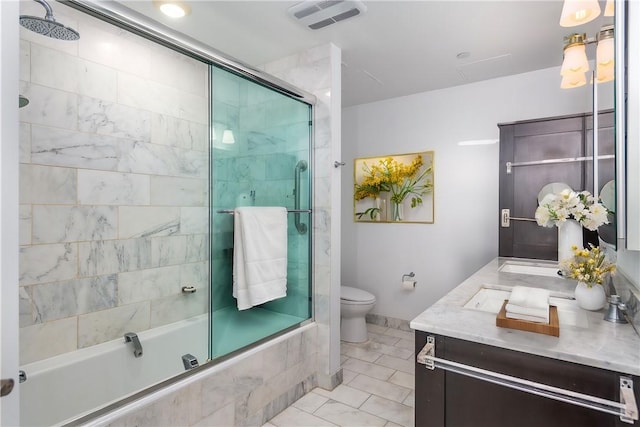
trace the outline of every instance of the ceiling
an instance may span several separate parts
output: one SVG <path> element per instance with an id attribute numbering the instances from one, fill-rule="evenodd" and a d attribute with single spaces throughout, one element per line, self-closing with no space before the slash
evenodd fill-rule
<path id="1" fill-rule="evenodd" d="M 289 16 L 287 9 L 301 1 L 218 1 L 190 0 L 191 14 L 178 20 L 164 17 L 150 0 L 134 0 L 121 3 L 248 64 L 256 66 L 329 42 L 342 49 L 342 106 L 347 107 L 427 91 L 561 65 L 563 37 L 573 32 L 586 32 L 589 37 L 594 36 L 599 28 L 614 19 L 601 17 L 580 27 L 564 28 L 558 24 L 562 6 L 562 0 L 511 1 L 400 1 L 363 0 L 367 9 L 365 13 L 318 30 L 308 29 Z M 469 52 L 468 58 L 457 59 L 460 52 Z"/>

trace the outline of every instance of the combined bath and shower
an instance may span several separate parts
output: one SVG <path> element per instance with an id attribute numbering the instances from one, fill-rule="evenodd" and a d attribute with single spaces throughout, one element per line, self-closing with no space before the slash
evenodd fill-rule
<path id="1" fill-rule="evenodd" d="M 34 0 L 45 8 L 46 14 L 44 18 L 34 17 L 36 16 L 21 15 L 19 19 L 22 26 L 32 31 L 45 36 L 60 40 L 74 41 L 79 39 L 80 37 L 79 33 L 75 30 L 58 23 L 53 16 L 53 12 L 51 6 L 44 0 Z"/>

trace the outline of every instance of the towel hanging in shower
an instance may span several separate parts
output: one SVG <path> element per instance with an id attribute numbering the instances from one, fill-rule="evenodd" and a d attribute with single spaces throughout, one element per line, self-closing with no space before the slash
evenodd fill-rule
<path id="1" fill-rule="evenodd" d="M 286 296 L 287 268 L 287 209 L 283 207 L 239 207 L 234 210 L 234 248 L 233 271 L 233 295 L 237 301 L 238 310 L 244 310 L 263 303 Z"/>

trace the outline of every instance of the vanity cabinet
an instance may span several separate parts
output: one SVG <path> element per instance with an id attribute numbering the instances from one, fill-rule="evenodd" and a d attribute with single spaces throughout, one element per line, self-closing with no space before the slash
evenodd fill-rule
<path id="1" fill-rule="evenodd" d="M 588 427 L 631 426 L 617 416 L 535 395 L 437 368 L 433 371 L 416 362 L 415 369 L 415 425 L 419 427 L 438 426 L 468 427 L 499 426 L 538 427 L 562 427 L 573 426 Z M 427 342 L 427 336 L 435 337 L 435 357 L 468 365 L 613 401 L 619 401 L 620 374 L 615 372 L 560 360 L 424 332 L 415 331 L 415 347 L 417 355 Z M 640 377 L 623 375 L 633 380 L 635 396 L 640 396 Z M 637 420 L 634 425 L 640 426 Z"/>

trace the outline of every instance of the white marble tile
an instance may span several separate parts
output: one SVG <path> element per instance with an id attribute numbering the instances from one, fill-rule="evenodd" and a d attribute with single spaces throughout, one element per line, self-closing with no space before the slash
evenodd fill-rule
<path id="1" fill-rule="evenodd" d="M 407 388 L 414 389 L 415 387 L 415 379 L 414 375 L 399 371 L 397 371 L 387 380 L 391 383 L 399 385 Z"/>
<path id="2" fill-rule="evenodd" d="M 31 53 L 31 44 L 24 40 L 20 40 L 19 78 L 20 80 L 28 82 L 31 78 L 31 61 L 30 57 Z"/>
<path id="3" fill-rule="evenodd" d="M 27 245 L 31 244 L 32 234 L 32 218 L 31 205 L 19 205 L 19 246 Z"/>
<path id="4" fill-rule="evenodd" d="M 229 403 L 209 416 L 203 419 L 196 423 L 193 427 L 229 427 L 235 425 L 235 403 Z"/>
<path id="5" fill-rule="evenodd" d="M 20 364 L 22 365 L 72 351 L 77 350 L 77 317 L 71 317 L 50 322 L 42 323 L 20 328 L 19 336 L 20 344 Z"/>
<path id="6" fill-rule="evenodd" d="M 32 286 L 32 299 L 37 322 L 48 322 L 53 320 L 101 310 L 113 307 L 117 304 L 117 275 L 110 275 L 39 285 Z"/>
<path id="7" fill-rule="evenodd" d="M 409 340 L 402 339 L 396 343 L 395 346 L 396 347 L 404 349 L 412 350 L 412 352 L 415 348 L 415 343 L 413 340 L 409 341 Z"/>
<path id="8" fill-rule="evenodd" d="M 353 388 L 357 389 L 398 402 L 403 402 L 405 398 L 409 395 L 411 389 L 394 384 L 387 381 L 381 381 L 363 374 L 360 374 L 350 382 L 349 386 Z"/>
<path id="9" fill-rule="evenodd" d="M 207 127 L 202 124 L 157 113 L 152 115 L 151 125 L 151 142 L 153 143 L 187 149 L 193 149 L 199 151 L 206 151 L 208 144 L 208 140 Z"/>
<path id="10" fill-rule="evenodd" d="M 86 170 L 80 169 L 78 172 L 78 201 L 80 204 L 99 205 L 148 205 L 150 202 L 150 183 L 149 176 L 144 175 L 110 172 Z"/>
<path id="11" fill-rule="evenodd" d="M 183 264 L 180 265 L 180 289 L 183 286 L 193 286 L 199 289 L 207 289 L 209 285 L 209 264 L 208 260 L 203 262 L 198 262 Z"/>
<path id="12" fill-rule="evenodd" d="M 202 152 L 190 150 L 186 150 L 162 145 L 144 143 L 136 141 L 129 141 L 123 150 L 124 155 L 118 159 L 118 171 L 126 172 L 198 178 L 203 179 L 207 177 L 208 169 L 208 159 Z"/>
<path id="13" fill-rule="evenodd" d="M 150 202 L 154 205 L 177 206 L 205 206 L 206 188 L 206 181 L 201 179 L 196 179 L 172 177 L 152 176 L 150 180 L 151 196 Z"/>
<path id="14" fill-rule="evenodd" d="M 371 351 L 372 351 L 404 359 L 408 359 L 412 356 L 414 352 L 412 350 L 404 348 L 399 348 L 397 345 L 391 346 L 384 344 L 379 343 L 373 341 L 369 341 L 361 345 L 361 346 Z"/>
<path id="15" fill-rule="evenodd" d="M 118 102 L 125 105 L 175 117 L 190 120 L 199 123 L 206 124 L 208 120 L 208 108 L 206 94 L 196 95 L 181 91 L 173 87 L 161 84 L 133 75 L 120 72 L 118 76 Z"/>
<path id="16" fill-rule="evenodd" d="M 118 274 L 118 296 L 119 304 L 126 304 L 159 298 L 174 294 L 179 294 L 181 291 L 180 272 L 181 266 L 164 267 L 127 272 Z"/>
<path id="17" fill-rule="evenodd" d="M 410 341 L 414 341 L 415 337 L 413 332 L 409 332 L 397 329 L 392 328 L 388 328 L 384 334 L 395 337 Z"/>
<path id="18" fill-rule="evenodd" d="M 179 208 L 146 206 L 120 206 L 118 209 L 118 220 L 119 225 L 118 234 L 118 238 L 123 239 L 140 237 L 165 236 L 179 233 L 181 220 Z"/>
<path id="19" fill-rule="evenodd" d="M 151 267 L 151 243 L 149 239 L 139 238 L 141 239 L 115 240 L 111 240 L 79 243 L 78 253 L 79 273 L 80 277 L 111 274 L 143 269 Z"/>
<path id="20" fill-rule="evenodd" d="M 156 267 L 180 264 L 185 263 L 187 256 L 187 236 L 171 236 L 167 237 L 157 237 L 151 239 L 152 262 L 152 266 Z"/>
<path id="21" fill-rule="evenodd" d="M 64 244 L 58 244 L 27 246 L 20 248 L 19 261 L 19 269 L 20 273 L 19 280 L 20 285 L 37 284 L 71 279 L 76 277 L 78 266 L 78 261 L 77 257 L 78 251 L 76 244 L 66 243 Z"/>
<path id="22" fill-rule="evenodd" d="M 312 391 L 313 392 L 308 393 L 293 403 L 293 406 L 305 412 L 312 413 L 319 408 L 328 401 L 327 397 L 320 395 Z"/>
<path id="23" fill-rule="evenodd" d="M 405 405 L 412 407 L 412 408 L 415 407 L 415 391 L 411 391 L 411 393 L 405 399 L 402 403 Z"/>
<path id="24" fill-rule="evenodd" d="M 114 170 L 118 168 L 119 158 L 125 155 L 127 148 L 120 139 L 109 136 L 83 133 L 64 129 L 59 129 L 32 125 L 31 158 L 32 163 L 91 169 L 108 170 Z"/>
<path id="25" fill-rule="evenodd" d="M 395 337 L 387 335 L 383 335 L 371 332 L 369 332 L 368 335 L 369 340 L 373 341 L 374 342 L 392 346 L 396 345 L 400 340 L 400 338 Z"/>
<path id="26" fill-rule="evenodd" d="M 149 329 L 150 311 L 150 306 L 149 302 L 141 302 L 100 311 L 79 316 L 78 321 L 78 347 L 83 348 L 114 339 L 122 337 L 125 332 L 132 331 L 141 331 Z"/>
<path id="27" fill-rule="evenodd" d="M 150 73 L 150 50 L 145 43 L 141 43 L 139 38 L 124 30 L 111 26 L 87 23 L 78 44 L 80 57 L 112 68 L 117 70 L 135 74 L 148 79 Z"/>
<path id="28" fill-rule="evenodd" d="M 185 319 L 197 316 L 207 312 L 209 307 L 208 296 L 204 293 L 184 294 L 182 293 L 177 295 L 151 301 L 151 327 L 155 327 Z"/>
<path id="29" fill-rule="evenodd" d="M 86 96 L 80 96 L 78 102 L 78 129 L 84 132 L 138 140 L 142 142 L 150 142 L 151 138 L 151 113 L 99 99 Z"/>
<path id="30" fill-rule="evenodd" d="M 346 355 L 352 358 L 363 360 L 367 362 L 374 362 L 383 354 L 378 352 L 371 350 L 367 348 L 362 348 L 356 345 L 345 343 L 341 343 L 341 353 Z"/>
<path id="31" fill-rule="evenodd" d="M 208 233 L 209 227 L 209 207 L 184 207 L 180 209 L 180 234 L 203 234 Z"/>
<path id="32" fill-rule="evenodd" d="M 208 69 L 207 65 L 202 62 L 164 47 L 159 46 L 153 50 L 150 59 L 151 68 L 154 72 L 149 76 L 153 80 L 166 85 L 175 87 L 180 90 L 204 97 L 207 91 Z"/>
<path id="33" fill-rule="evenodd" d="M 326 420 L 303 411 L 295 407 L 291 406 L 269 421 L 270 423 L 278 427 L 296 427 L 303 426 L 307 427 L 328 426 L 336 426 L 341 424 L 334 424 Z"/>
<path id="34" fill-rule="evenodd" d="M 52 167 L 35 165 L 20 165 L 19 193 L 20 203 L 25 204 L 75 204 L 77 195 L 76 182 L 76 170 L 67 168 Z"/>
<path id="35" fill-rule="evenodd" d="M 343 369 L 343 384 L 344 384 L 348 385 L 355 377 L 359 375 L 357 372 L 352 371 L 348 369 Z"/>
<path id="36" fill-rule="evenodd" d="M 342 403 L 330 400 L 317 410 L 314 415 L 330 421 L 340 426 L 347 426 L 351 427 L 362 426 L 372 427 L 379 426 L 384 426 L 387 420 L 377 416 L 355 408 L 342 404 Z"/>
<path id="37" fill-rule="evenodd" d="M 116 238 L 116 231 L 118 227 L 116 208 L 107 206 L 70 206 L 48 205 L 33 205 L 33 228 L 32 238 L 34 243 L 57 243 L 79 241 L 111 239 Z"/>
<path id="38" fill-rule="evenodd" d="M 406 427 L 413 427 L 413 408 L 396 402 L 373 395 L 361 407 L 362 410 L 376 415 L 385 419 Z"/>
<path id="39" fill-rule="evenodd" d="M 344 368 L 382 380 L 386 380 L 390 378 L 393 374 L 394 370 L 389 368 L 366 362 L 355 359 L 350 359 L 343 364 L 343 369 Z"/>
<path id="40" fill-rule="evenodd" d="M 369 398 L 370 394 L 346 385 L 340 384 L 337 387 L 330 391 L 319 388 L 314 389 L 314 392 L 320 395 L 339 402 L 343 403 L 352 407 L 357 408 Z"/>
<path id="41" fill-rule="evenodd" d="M 30 83 L 23 82 L 20 86 L 20 93 L 29 99 L 30 103 L 25 107 L 19 110 L 20 121 L 35 124 L 72 130 L 76 129 L 77 123 L 77 95 L 69 92 L 50 88 Z"/>
<path id="42" fill-rule="evenodd" d="M 31 292 L 31 287 L 27 286 L 19 286 L 19 327 L 21 328 L 35 324 L 35 317 L 33 312 Z"/>
<path id="43" fill-rule="evenodd" d="M 402 359 L 387 355 L 382 355 L 375 363 L 382 366 L 388 367 L 392 369 L 397 370 L 410 374 L 414 374 L 415 367 L 415 363 L 413 359 Z"/>
<path id="44" fill-rule="evenodd" d="M 22 123 L 21 121 L 19 129 L 19 142 L 20 148 L 19 159 L 20 163 L 31 163 L 31 125 L 28 123 Z"/>

